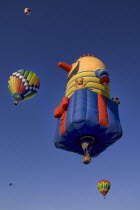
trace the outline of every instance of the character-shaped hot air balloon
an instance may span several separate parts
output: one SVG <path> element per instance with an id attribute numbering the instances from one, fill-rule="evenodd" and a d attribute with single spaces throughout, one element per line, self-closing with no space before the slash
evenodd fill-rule
<path id="1" fill-rule="evenodd" d="M 102 179 L 104 180 L 100 180 L 97 184 L 97 188 L 99 191 L 104 197 L 105 200 L 105 197 L 109 190 L 111 186 L 110 182 L 108 180 Z"/>
<path id="2" fill-rule="evenodd" d="M 24 70 L 20 70 L 12 74 L 12 77 L 11 75 L 8 82 L 8 86 L 9 90 L 15 101 L 14 104 L 17 105 L 19 101 L 24 100 L 30 99 L 31 98 L 35 96 L 40 86 L 40 82 L 39 79 L 35 73 L 31 71 L 23 69 Z"/>
<path id="3" fill-rule="evenodd" d="M 91 161 L 91 157 L 95 157 L 105 150 L 109 146 L 119 139 L 122 135 L 122 129 L 120 123 L 118 111 L 118 104 L 119 100 L 110 99 L 110 93 L 109 86 L 110 78 L 105 66 L 102 61 L 97 58 L 93 56 L 87 55 L 88 56 L 84 56 L 75 61 L 72 65 L 61 62 L 57 65 L 68 72 L 68 81 L 65 94 L 65 97 L 62 98 L 62 101 L 59 105 L 54 111 L 54 117 L 58 118 L 58 122 L 57 129 L 55 137 L 55 146 L 61 149 L 77 153 L 81 155 L 86 155 L 83 159 L 83 163 L 87 164 Z"/>
<path id="4" fill-rule="evenodd" d="M 25 15 L 30 15 L 31 14 L 31 10 L 29 8 L 25 8 L 24 11 Z"/>

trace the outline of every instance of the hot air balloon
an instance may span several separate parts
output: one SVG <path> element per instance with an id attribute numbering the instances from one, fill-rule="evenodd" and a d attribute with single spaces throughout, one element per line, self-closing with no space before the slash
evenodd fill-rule
<path id="1" fill-rule="evenodd" d="M 105 200 L 105 197 L 109 190 L 111 186 L 111 184 L 108 180 L 102 179 L 104 180 L 100 180 L 97 184 L 97 188 L 99 191 L 104 197 Z"/>
<path id="2" fill-rule="evenodd" d="M 40 82 L 38 77 L 37 76 L 34 72 L 24 69 L 18 71 L 13 73 L 12 76 L 11 75 L 8 82 L 8 86 L 9 90 L 15 101 L 14 104 L 17 105 L 19 101 L 26 100 L 31 98 L 35 96 L 40 86 Z"/>
<path id="3" fill-rule="evenodd" d="M 9 186 L 12 187 L 13 185 L 13 183 L 9 183 Z"/>
<path id="4" fill-rule="evenodd" d="M 108 147 L 121 138 L 122 134 L 122 130 L 119 117 L 118 108 L 118 100 L 110 99 L 110 92 L 109 85 L 110 79 L 109 74 L 103 62 L 94 56 L 88 54 L 81 57 L 75 61 L 72 65 L 61 62 L 57 65 L 68 73 L 68 80 L 66 88 L 65 97 L 62 98 L 62 101 L 54 111 L 54 117 L 58 118 L 58 122 L 55 137 L 55 145 L 57 148 L 72 152 L 74 152 L 85 156 L 83 159 L 83 163 L 86 164 L 90 163 L 92 157 L 96 157 L 101 153 Z"/>
<path id="5" fill-rule="evenodd" d="M 25 15 L 30 15 L 31 14 L 31 10 L 29 8 L 25 8 L 24 11 Z"/>

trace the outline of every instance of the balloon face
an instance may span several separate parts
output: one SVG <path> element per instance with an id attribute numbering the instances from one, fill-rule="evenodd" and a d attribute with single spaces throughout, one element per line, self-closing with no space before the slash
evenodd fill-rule
<path id="1" fill-rule="evenodd" d="M 72 65 L 72 67 L 68 75 L 68 79 L 69 81 L 72 77 L 73 76 L 79 73 L 83 72 L 87 70 L 90 71 L 94 71 L 99 68 L 101 68 L 106 69 L 106 68 L 103 62 L 97 58 L 93 56 L 86 56 L 82 57 L 76 60 Z"/>
<path id="2" fill-rule="evenodd" d="M 12 75 L 9 79 L 8 83 L 8 87 L 11 94 L 15 100 L 14 104 L 17 105 L 19 101 L 24 100 L 30 99 L 31 98 L 35 96 L 40 86 L 40 82 L 39 79 L 35 73 L 31 71 L 23 69 L 24 70 L 20 70 L 12 74 Z"/>
<path id="3" fill-rule="evenodd" d="M 106 194 L 107 194 L 109 190 L 111 185 L 109 181 L 104 179 L 105 180 L 101 180 L 97 183 L 97 187 L 100 193 L 104 196 L 106 196 Z"/>
<path id="4" fill-rule="evenodd" d="M 31 14 L 31 10 L 29 8 L 25 8 L 24 11 L 25 15 L 30 15 Z"/>
<path id="5" fill-rule="evenodd" d="M 76 89 L 75 85 L 75 81 L 80 78 L 83 78 L 86 83 L 86 88 L 90 89 L 92 91 L 96 92 L 105 96 L 106 97 L 110 98 L 110 94 L 109 81 L 110 81 L 108 72 L 106 69 L 106 67 L 103 62 L 99 59 L 93 56 L 83 56 L 85 57 L 81 57 L 75 61 L 72 65 L 61 63 L 58 66 L 67 71 L 68 70 L 68 77 L 67 80 L 68 82 L 66 88 L 65 96 L 70 98 L 74 93 Z M 68 69 L 68 65 L 71 67 Z"/>

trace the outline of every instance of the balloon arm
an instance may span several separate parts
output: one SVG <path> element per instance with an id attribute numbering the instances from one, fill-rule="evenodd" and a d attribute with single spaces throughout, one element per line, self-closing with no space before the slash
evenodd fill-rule
<path id="1" fill-rule="evenodd" d="M 65 111 L 67 111 L 68 106 L 69 102 L 69 98 L 68 97 L 64 97 L 63 96 L 62 101 L 59 105 L 54 111 L 54 117 L 56 118 L 60 118 Z"/>
<path id="2" fill-rule="evenodd" d="M 109 84 L 110 80 L 109 76 L 105 76 L 107 75 L 100 77 L 100 83 L 102 84 L 107 83 L 105 84 Z"/>

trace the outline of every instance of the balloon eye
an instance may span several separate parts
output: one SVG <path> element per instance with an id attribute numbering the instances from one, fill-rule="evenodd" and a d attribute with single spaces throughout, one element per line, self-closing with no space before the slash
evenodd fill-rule
<path id="1" fill-rule="evenodd" d="M 72 77 L 72 76 L 76 75 L 78 73 L 80 62 L 78 62 L 76 66 L 70 74 L 68 78 L 68 82 Z"/>

